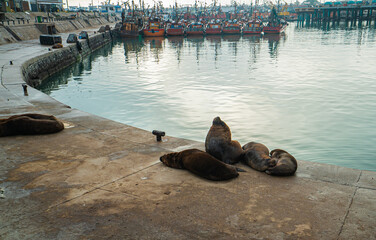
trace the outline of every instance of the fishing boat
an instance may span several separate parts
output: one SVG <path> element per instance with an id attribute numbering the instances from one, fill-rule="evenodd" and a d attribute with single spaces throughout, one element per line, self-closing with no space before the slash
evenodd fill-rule
<path id="1" fill-rule="evenodd" d="M 203 35 L 204 33 L 204 25 L 202 23 L 198 22 L 194 22 L 190 24 L 189 24 L 186 29 L 186 34 L 189 35 Z"/>
<path id="2" fill-rule="evenodd" d="M 143 29 L 143 33 L 145 37 L 163 37 L 165 33 L 165 30 L 162 23 L 158 18 L 154 18 L 154 19 L 149 20 L 149 22 L 146 28 Z"/>
<path id="3" fill-rule="evenodd" d="M 245 23 L 242 30 L 243 34 L 261 34 L 263 30 L 263 25 L 261 21 L 257 19 L 253 19 Z"/>
<path id="4" fill-rule="evenodd" d="M 128 19 L 123 22 L 121 27 L 120 30 L 120 35 L 123 37 L 135 37 L 139 36 L 139 33 L 142 29 L 142 25 L 141 27 L 135 19 Z"/>
<path id="5" fill-rule="evenodd" d="M 275 8 L 273 6 L 273 8 L 269 17 L 268 22 L 266 26 L 264 26 L 263 30 L 264 34 L 279 34 L 283 32 L 287 26 L 287 22 L 280 18 L 278 16 Z"/>
<path id="6" fill-rule="evenodd" d="M 220 21 L 218 19 L 217 21 L 213 21 L 207 24 L 205 31 L 206 34 L 209 35 L 217 35 L 221 34 L 222 30 L 222 25 Z"/>
<path id="7" fill-rule="evenodd" d="M 181 23 L 171 22 L 173 23 L 171 23 L 167 25 L 166 34 L 169 36 L 180 36 L 184 35 L 184 25 Z"/>
<path id="8" fill-rule="evenodd" d="M 230 20 L 225 23 L 225 24 L 222 31 L 223 34 L 240 34 L 241 32 L 241 25 L 235 20 Z"/>

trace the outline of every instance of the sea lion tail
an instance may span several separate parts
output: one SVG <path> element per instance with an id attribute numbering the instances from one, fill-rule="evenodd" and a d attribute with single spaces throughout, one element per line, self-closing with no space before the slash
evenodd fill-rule
<path id="1" fill-rule="evenodd" d="M 236 171 L 239 172 L 247 172 L 245 170 L 240 168 L 236 167 Z"/>

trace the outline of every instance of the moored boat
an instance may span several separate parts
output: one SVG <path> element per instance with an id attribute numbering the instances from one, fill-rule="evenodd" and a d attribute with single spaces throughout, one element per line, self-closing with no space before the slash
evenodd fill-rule
<path id="1" fill-rule="evenodd" d="M 160 37 L 164 36 L 165 32 L 163 25 L 158 18 L 157 18 L 150 20 L 146 28 L 142 30 L 145 37 Z"/>
<path id="2" fill-rule="evenodd" d="M 173 22 L 169 24 L 168 25 L 166 30 L 166 34 L 169 36 L 180 36 L 184 35 L 184 25 L 180 23 L 177 23 Z"/>
<path id="3" fill-rule="evenodd" d="M 223 28 L 222 33 L 225 34 L 240 34 L 241 32 L 241 26 L 235 19 L 234 21 L 228 20 L 230 21 L 226 22 Z"/>
<path id="4" fill-rule="evenodd" d="M 137 24 L 133 21 L 129 20 L 122 23 L 122 25 L 120 29 L 120 35 L 123 37 L 135 37 L 139 36 L 139 33 L 140 29 L 138 24 Z"/>
<path id="5" fill-rule="evenodd" d="M 287 22 L 280 18 L 278 16 L 275 8 L 273 8 L 269 17 L 268 23 L 267 24 L 263 29 L 264 34 L 279 34 L 283 32 L 287 26 Z"/>
<path id="6" fill-rule="evenodd" d="M 215 23 L 214 21 L 209 23 L 208 23 L 206 27 L 205 32 L 208 35 L 218 35 L 222 33 L 222 23 L 221 25 L 220 21 L 216 21 Z"/>
<path id="7" fill-rule="evenodd" d="M 189 35 L 203 35 L 204 33 L 204 25 L 202 23 L 196 22 L 192 22 L 194 23 L 189 24 L 186 29 L 186 34 Z"/>
<path id="8" fill-rule="evenodd" d="M 245 34 L 261 34 L 263 30 L 263 25 L 261 21 L 257 19 L 253 19 L 245 23 L 245 24 L 242 31 L 244 35 Z"/>

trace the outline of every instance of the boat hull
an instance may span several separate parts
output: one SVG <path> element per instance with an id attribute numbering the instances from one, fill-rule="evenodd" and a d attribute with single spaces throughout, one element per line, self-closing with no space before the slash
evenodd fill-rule
<path id="1" fill-rule="evenodd" d="M 223 34 L 240 34 L 241 33 L 240 29 L 225 29 L 225 27 L 222 31 Z"/>
<path id="2" fill-rule="evenodd" d="M 184 29 L 173 29 L 171 28 L 166 30 L 166 34 L 169 36 L 180 36 L 184 35 Z"/>
<path id="3" fill-rule="evenodd" d="M 186 34 L 189 35 L 202 35 L 205 33 L 203 32 L 205 31 L 201 30 L 196 31 L 186 30 Z"/>
<path id="4" fill-rule="evenodd" d="M 281 33 L 285 30 L 286 26 L 286 25 L 282 26 L 279 26 L 275 27 L 267 26 L 263 28 L 264 35 L 265 34 L 277 34 Z"/>
<path id="5" fill-rule="evenodd" d="M 137 31 L 133 31 L 121 30 L 120 32 L 120 36 L 126 38 L 130 37 L 130 38 L 134 37 L 138 37 L 139 36 L 139 32 Z"/>
<path id="6" fill-rule="evenodd" d="M 261 27 L 255 27 L 253 28 L 243 28 L 243 34 L 261 34 L 263 30 L 263 28 Z"/>
<path id="7" fill-rule="evenodd" d="M 165 32 L 165 30 L 163 29 L 144 29 L 143 32 L 144 36 L 147 37 L 159 37 L 164 36 Z"/>
<path id="8" fill-rule="evenodd" d="M 209 35 L 217 35 L 221 34 L 222 30 L 219 28 L 207 28 L 206 30 L 206 34 Z"/>

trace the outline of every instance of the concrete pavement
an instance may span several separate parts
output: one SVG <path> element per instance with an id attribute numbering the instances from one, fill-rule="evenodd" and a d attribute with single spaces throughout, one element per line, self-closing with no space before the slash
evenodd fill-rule
<path id="1" fill-rule="evenodd" d="M 66 129 L 56 134 L 36 136 L 17 136 L 0 138 L 0 187 L 4 193 L 0 197 L 0 239 L 376 239 L 376 173 L 298 160 L 299 167 L 294 177 L 272 177 L 238 164 L 248 172 L 241 172 L 238 178 L 223 182 L 213 182 L 198 177 L 184 170 L 168 168 L 159 162 L 159 157 L 168 152 L 192 148 L 205 148 L 203 143 L 166 136 L 163 142 L 156 142 L 155 137 L 149 132 L 73 109 L 30 87 L 28 96 L 23 95 L 20 67 L 23 62 L 48 51 L 47 47 L 41 46 L 35 40 L 0 46 L 1 85 L 0 90 L 0 118 L 30 112 L 53 114 L 65 122 Z M 8 64 L 11 59 L 14 65 Z"/>

